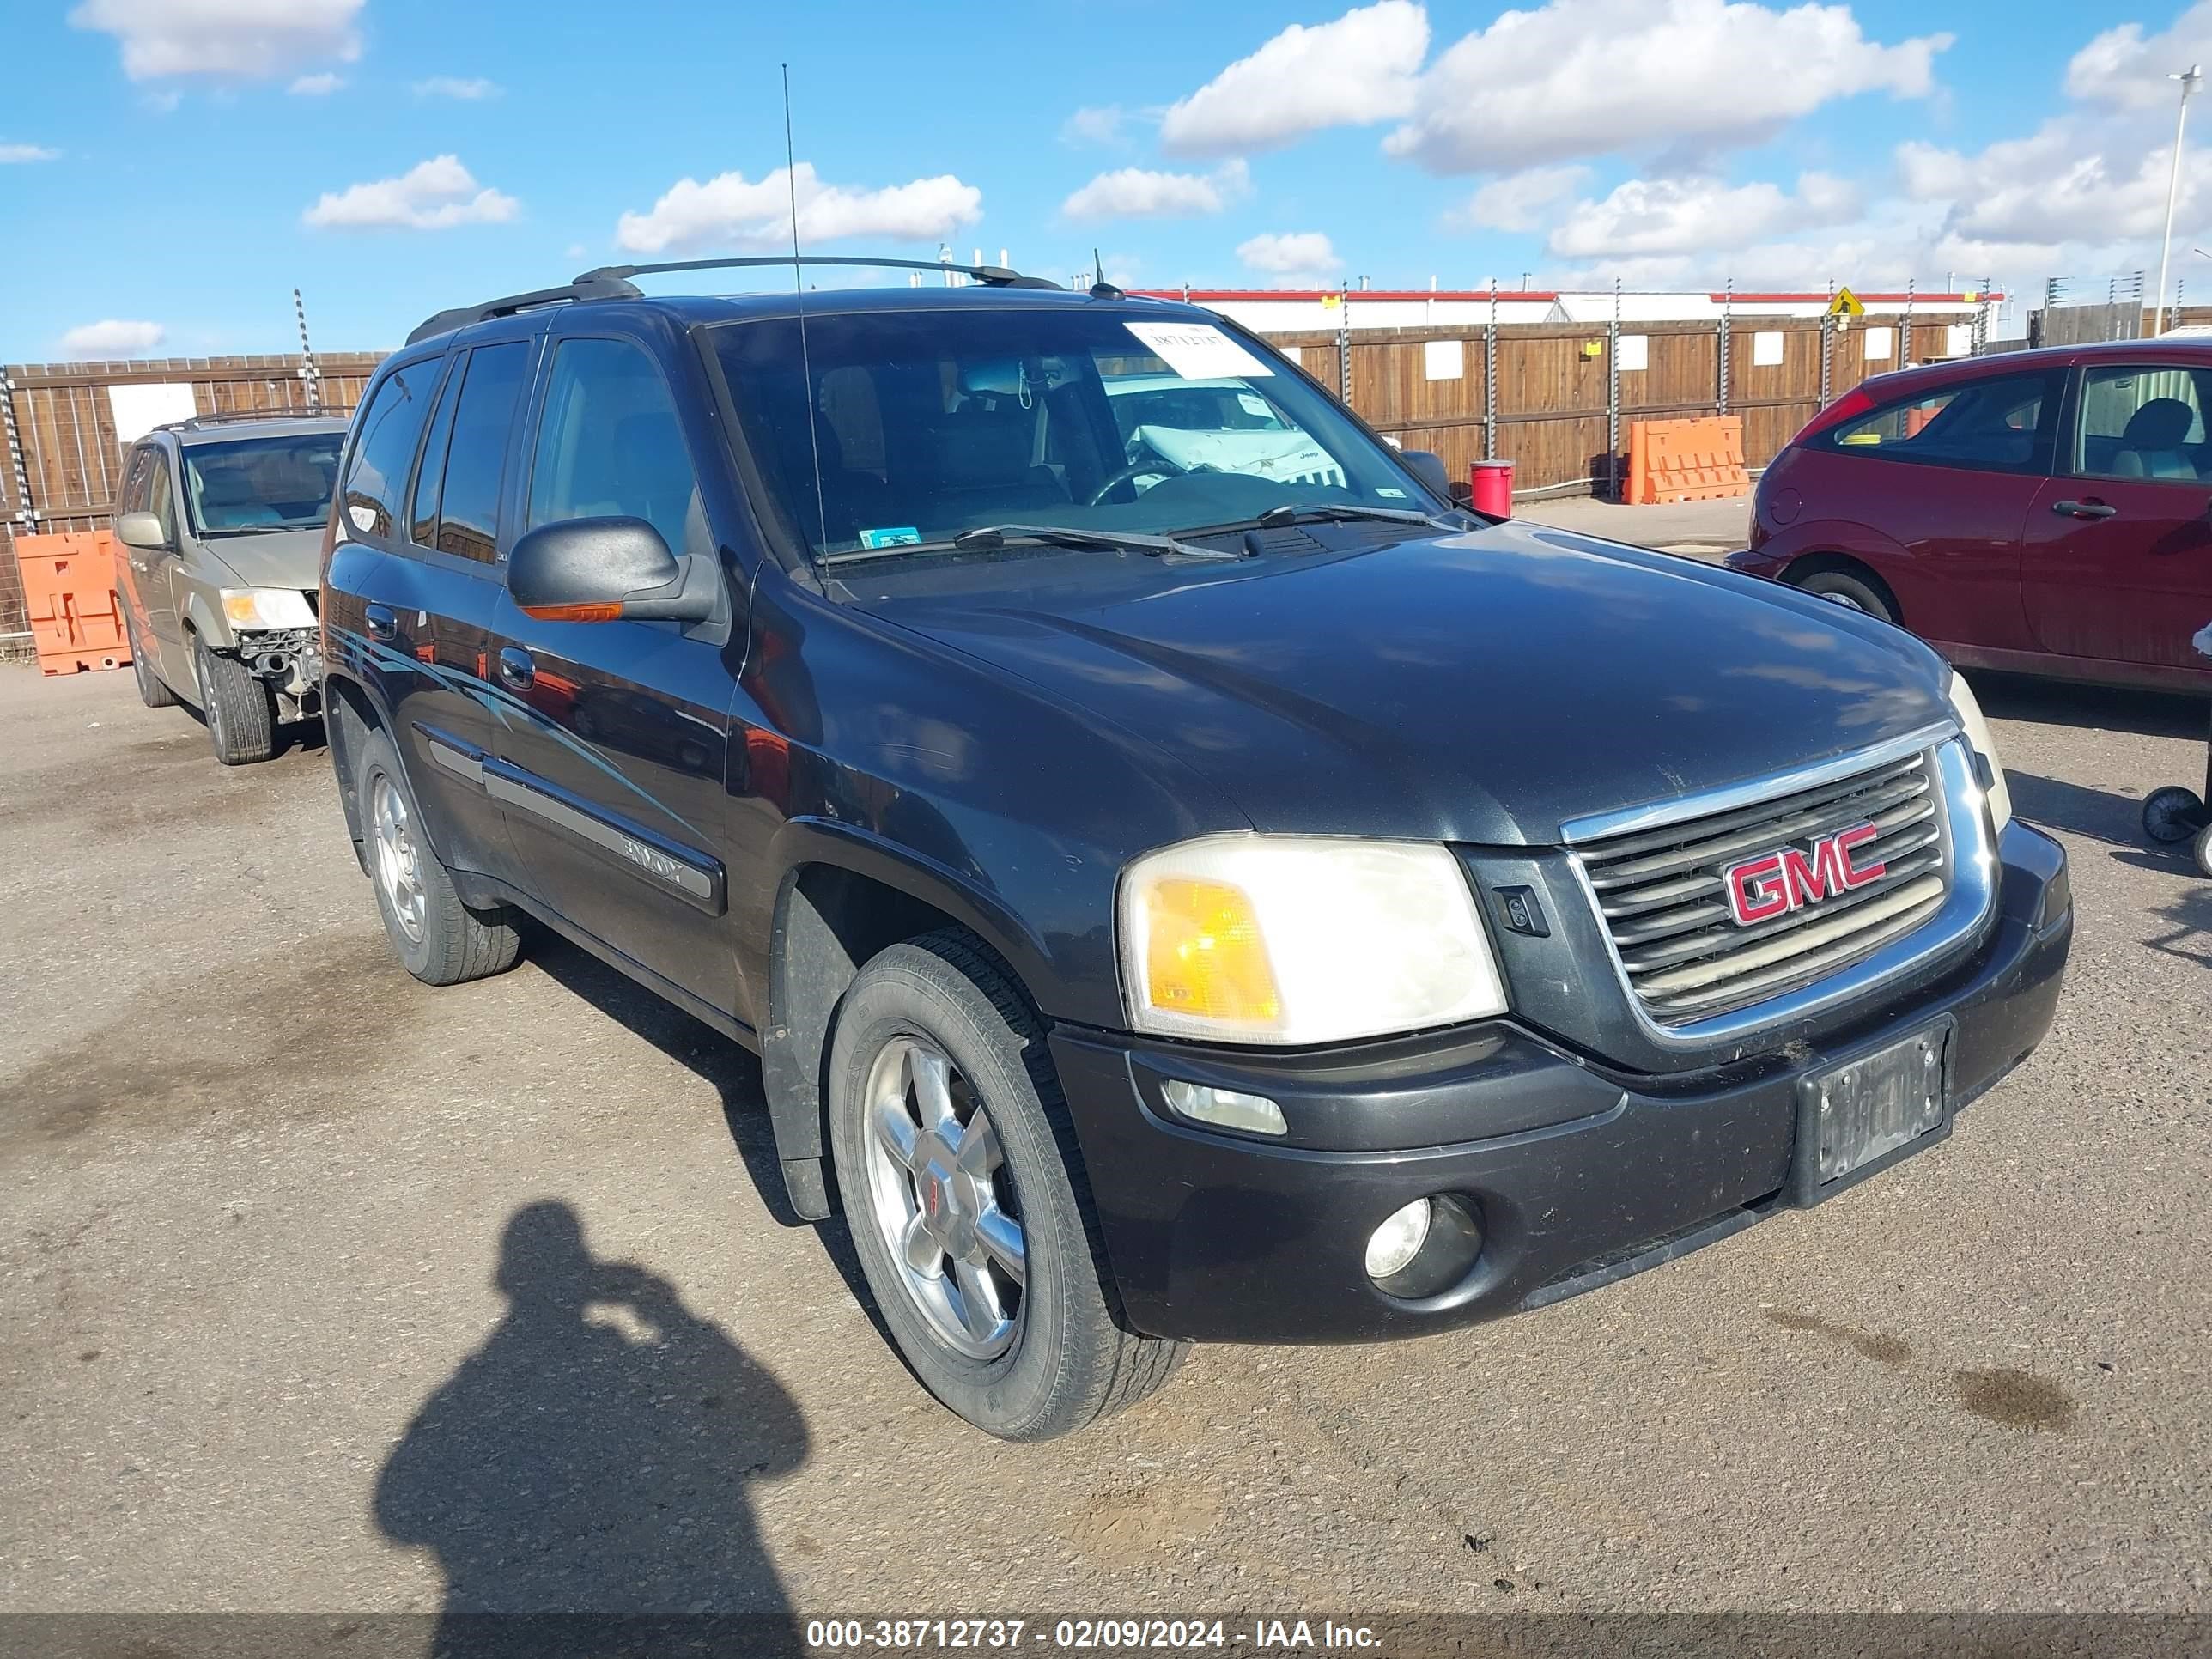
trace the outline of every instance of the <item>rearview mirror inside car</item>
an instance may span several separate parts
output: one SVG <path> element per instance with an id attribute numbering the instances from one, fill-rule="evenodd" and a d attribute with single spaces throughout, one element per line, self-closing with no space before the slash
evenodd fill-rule
<path id="1" fill-rule="evenodd" d="M 1450 478 L 1444 464 L 1440 457 L 1432 453 L 1407 450 L 1401 452 L 1400 458 L 1414 474 L 1438 496 L 1449 500 L 1450 496 Z"/>
<path id="2" fill-rule="evenodd" d="M 160 550 L 167 547 L 169 541 L 156 516 L 150 512 L 137 511 L 122 514 L 115 521 L 115 534 L 119 541 L 128 546 L 147 550 Z"/>
<path id="3" fill-rule="evenodd" d="M 539 620 L 586 622 L 635 619 L 707 620 L 714 614 L 716 601 L 714 573 L 700 561 L 678 561 L 653 525 L 637 518 L 615 516 L 566 520 L 539 526 L 518 540 L 508 559 L 507 585 L 515 603 L 525 613 Z"/>

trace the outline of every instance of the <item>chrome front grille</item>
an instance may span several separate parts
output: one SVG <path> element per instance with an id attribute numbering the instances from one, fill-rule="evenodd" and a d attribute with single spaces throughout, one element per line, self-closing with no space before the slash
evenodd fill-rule
<path id="1" fill-rule="evenodd" d="M 1930 921 L 1943 909 L 1951 887 L 1951 865 L 1940 789 L 1927 751 L 1916 751 L 1855 773 L 1743 805 L 1589 840 L 1575 848 L 1632 992 L 1650 1018 L 1677 1028 L 1779 997 L 1847 968 Z M 1807 851 L 1816 840 L 1863 823 L 1872 823 L 1877 834 L 1855 853 L 1859 868 L 1881 861 L 1884 873 L 1870 883 L 1747 927 L 1735 921 L 1725 895 L 1723 872 L 1741 861 L 1788 847 Z"/>

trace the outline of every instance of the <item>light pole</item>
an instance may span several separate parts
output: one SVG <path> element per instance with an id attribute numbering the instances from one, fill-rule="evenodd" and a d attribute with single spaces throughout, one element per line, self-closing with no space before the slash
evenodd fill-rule
<path id="1" fill-rule="evenodd" d="M 2179 82 L 2181 90 L 2163 234 L 2158 291 L 2154 300 L 2153 337 L 2162 332 L 2166 286 L 2172 228 L 2177 203 L 2183 140 L 2188 100 L 2205 77 L 2201 65 L 2192 64 L 2186 71 L 2168 76 Z"/>

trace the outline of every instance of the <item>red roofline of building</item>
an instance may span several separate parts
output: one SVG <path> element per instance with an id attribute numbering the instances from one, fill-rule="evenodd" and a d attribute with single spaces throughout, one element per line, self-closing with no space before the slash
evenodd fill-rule
<path id="1" fill-rule="evenodd" d="M 1352 301 L 1404 302 L 1422 301 L 1486 301 L 1492 297 L 1488 289 L 1468 290 L 1215 289 L 1193 289 L 1186 296 L 1194 302 L 1267 301 L 1313 302 L 1340 296 Z M 1896 304 L 1965 305 L 2005 300 L 2002 290 L 1976 290 L 1972 295 L 1953 292 L 1861 292 L 1856 297 L 1866 303 Z M 1698 295 L 1719 305 L 1729 300 L 1744 304 L 1827 303 L 1832 296 L 1825 291 L 1784 292 L 1740 292 L 1730 296 L 1717 290 Z M 1564 293 L 1583 296 L 1603 295 L 1603 289 L 1538 290 L 1498 290 L 1494 297 L 1501 302 L 1556 302 Z M 1140 297 L 1184 300 L 1185 289 L 1130 289 Z M 1692 290 L 1638 290 L 1633 293 L 1696 293 Z"/>

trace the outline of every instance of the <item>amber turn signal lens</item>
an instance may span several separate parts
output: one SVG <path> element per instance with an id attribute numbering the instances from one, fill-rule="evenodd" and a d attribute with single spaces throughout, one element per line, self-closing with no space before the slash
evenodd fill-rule
<path id="1" fill-rule="evenodd" d="M 1148 918 L 1147 983 L 1150 1002 L 1158 1009 L 1194 1017 L 1254 1024 L 1273 1023 L 1281 1017 L 1280 996 L 1251 901 L 1243 889 L 1230 883 L 1171 878 L 1154 883 L 1145 895 Z"/>
<path id="2" fill-rule="evenodd" d="M 623 610 L 621 603 L 605 603 L 519 607 L 528 616 L 538 620 L 584 623 L 606 622 L 619 619 Z"/>

